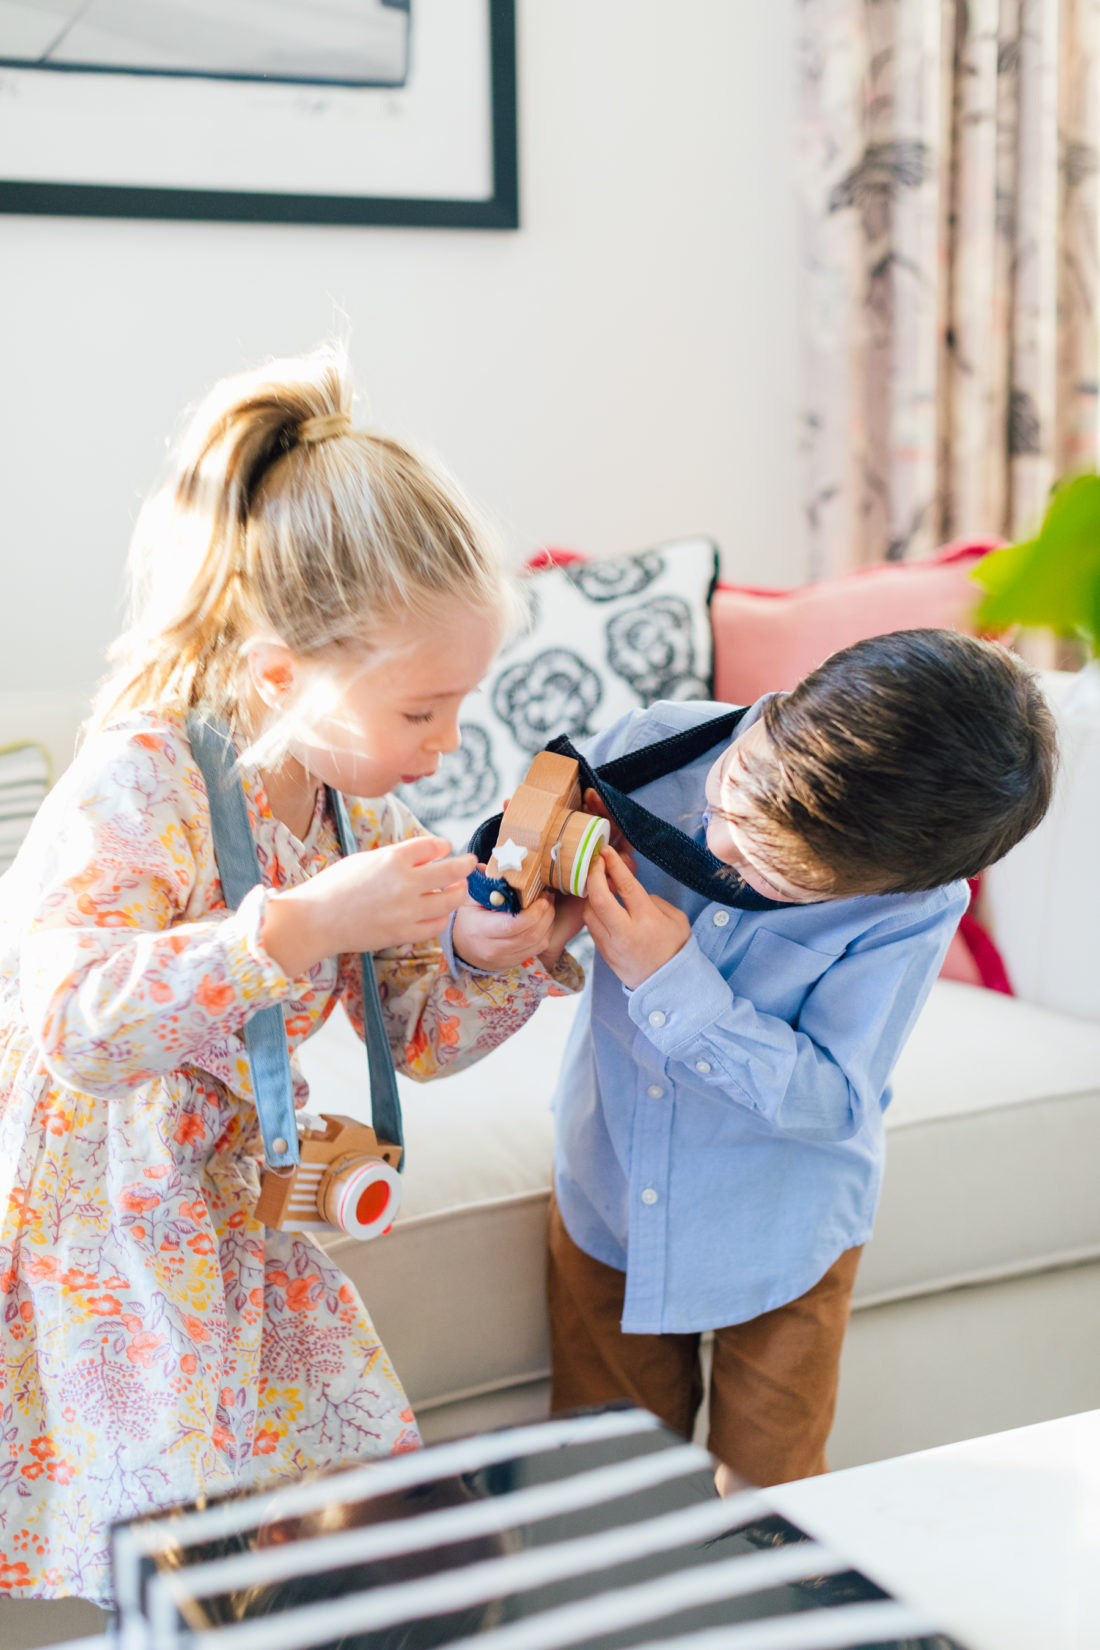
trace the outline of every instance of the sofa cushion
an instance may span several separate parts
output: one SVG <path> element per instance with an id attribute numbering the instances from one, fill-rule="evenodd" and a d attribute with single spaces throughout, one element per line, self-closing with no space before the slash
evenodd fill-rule
<path id="1" fill-rule="evenodd" d="M 964 985 L 939 982 L 896 1071 L 895 1098 L 888 1112 L 888 1169 L 876 1237 L 865 1253 L 856 1304 L 900 1298 L 983 1277 L 1017 1274 L 1100 1251 L 1094 1211 L 1100 1164 L 1100 1026 Z M 414 1404 L 424 1409 L 545 1377 L 547 1353 L 543 1279 L 545 1210 L 552 1156 L 550 1097 L 576 998 L 549 999 L 517 1036 L 467 1071 L 422 1087 L 400 1078 L 408 1148 L 405 1205 L 391 1236 L 362 1245 L 337 1237 L 329 1245 L 361 1291 Z M 343 1014 L 302 1052 L 314 1108 L 366 1116 L 364 1057 Z"/>
<path id="2" fill-rule="evenodd" d="M 946 546 L 933 557 L 919 562 L 870 566 L 836 578 L 791 589 L 765 590 L 722 582 L 716 588 L 712 608 L 716 660 L 715 698 L 733 703 L 751 703 L 767 691 L 787 691 L 832 653 L 867 637 L 901 629 L 931 627 L 973 631 L 973 615 L 980 593 L 969 574 L 996 542 L 983 540 Z"/>
<path id="3" fill-rule="evenodd" d="M 878 1302 L 1100 1256 L 1100 1227 L 1096 1219 L 1096 1187 L 1100 1173 L 1100 1025 L 963 984 L 938 982 L 896 1070 L 895 1099 L 887 1114 L 888 1140 L 886 1177 L 874 1239 L 864 1255 L 856 1300 Z"/>
<path id="4" fill-rule="evenodd" d="M 523 583 L 531 608 L 531 628 L 502 652 L 482 690 L 464 705 L 460 749 L 444 757 L 435 776 L 398 791 L 418 818 L 460 846 L 525 775 L 533 756 L 560 733 L 579 739 L 603 729 L 627 711 L 662 698 L 710 697 L 713 671 L 712 639 L 708 605 L 717 573 L 717 552 L 712 542 L 701 538 L 672 543 L 634 555 L 589 560 L 572 555 L 531 574 Z"/>

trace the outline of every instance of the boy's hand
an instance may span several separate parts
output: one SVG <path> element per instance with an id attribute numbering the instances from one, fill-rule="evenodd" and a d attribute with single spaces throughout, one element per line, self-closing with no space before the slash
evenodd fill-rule
<path id="1" fill-rule="evenodd" d="M 633 990 L 680 951 L 692 933 L 688 917 L 668 901 L 647 893 L 616 850 L 606 846 L 589 870 L 584 917 L 596 947 L 610 967 L 628 988 Z"/>
<path id="2" fill-rule="evenodd" d="M 610 845 L 622 855 L 630 856 L 630 847 L 621 830 L 612 818 L 596 790 L 590 787 L 584 791 L 581 806 L 584 812 L 604 819 L 610 824 Z"/>
<path id="3" fill-rule="evenodd" d="M 609 842 L 611 847 L 615 849 L 619 857 L 631 872 L 636 874 L 636 864 L 632 846 L 612 818 L 602 800 L 592 787 L 584 792 L 582 804 L 583 811 L 607 820 L 611 828 Z"/>

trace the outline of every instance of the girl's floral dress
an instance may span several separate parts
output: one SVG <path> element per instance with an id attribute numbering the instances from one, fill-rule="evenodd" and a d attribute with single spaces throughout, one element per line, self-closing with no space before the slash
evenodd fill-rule
<path id="1" fill-rule="evenodd" d="M 108 1523 L 151 1507 L 280 1475 L 417 1446 L 418 1429 L 360 1297 L 323 1252 L 303 1235 L 267 1230 L 254 1217 L 261 1147 L 240 1027 L 253 1008 L 281 1002 L 292 1050 L 321 1026 L 340 996 L 361 1030 L 359 958 L 327 958 L 299 980 L 285 977 L 258 939 L 268 891 L 298 884 L 340 856 L 322 792 L 304 841 L 273 817 L 257 774 L 243 776 L 263 880 L 234 914 L 226 911 L 215 866 L 205 790 L 179 720 L 136 714 L 92 737 L 45 803 L 0 895 L 0 1599 L 78 1595 L 109 1603 Z M 436 940 L 379 953 L 376 968 L 395 1063 L 420 1079 L 472 1062 L 516 1030 L 545 995 L 578 988 L 576 965 L 565 957 L 555 980 L 535 962 L 499 975 L 450 974 Z M 422 829 L 396 799 L 349 803 L 359 847 L 370 850 Z"/>

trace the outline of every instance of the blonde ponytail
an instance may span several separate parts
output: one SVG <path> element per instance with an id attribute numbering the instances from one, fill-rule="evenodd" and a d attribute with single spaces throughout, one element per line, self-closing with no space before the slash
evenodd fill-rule
<path id="1" fill-rule="evenodd" d="M 109 655 L 116 665 L 93 706 L 93 728 L 128 710 L 201 711 L 238 726 L 247 648 L 256 640 L 278 639 L 300 658 L 337 669 L 353 645 L 359 657 L 397 624 L 436 617 L 451 603 L 501 614 L 505 627 L 517 620 L 519 603 L 494 541 L 452 479 L 396 440 L 350 427 L 352 388 L 346 357 L 333 348 L 220 382 L 199 407 L 180 441 L 172 475 L 141 512 L 130 551 L 131 623 Z M 243 729 L 251 740 L 263 735 L 265 761 L 281 754 L 296 707 L 289 707 L 278 727 Z"/>

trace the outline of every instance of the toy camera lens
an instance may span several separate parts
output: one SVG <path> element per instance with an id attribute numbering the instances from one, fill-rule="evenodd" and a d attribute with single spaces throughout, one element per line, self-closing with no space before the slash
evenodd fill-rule
<path id="1" fill-rule="evenodd" d="M 401 1183 L 397 1172 L 381 1158 L 353 1158 L 338 1167 L 320 1193 L 320 1210 L 325 1219 L 349 1235 L 362 1240 L 383 1234 L 393 1220 L 401 1206 Z"/>
<path id="2" fill-rule="evenodd" d="M 362 1226 L 371 1224 L 382 1216 L 390 1202 L 390 1187 L 386 1181 L 375 1181 L 364 1190 L 357 1203 L 355 1213 L 357 1223 Z"/>

